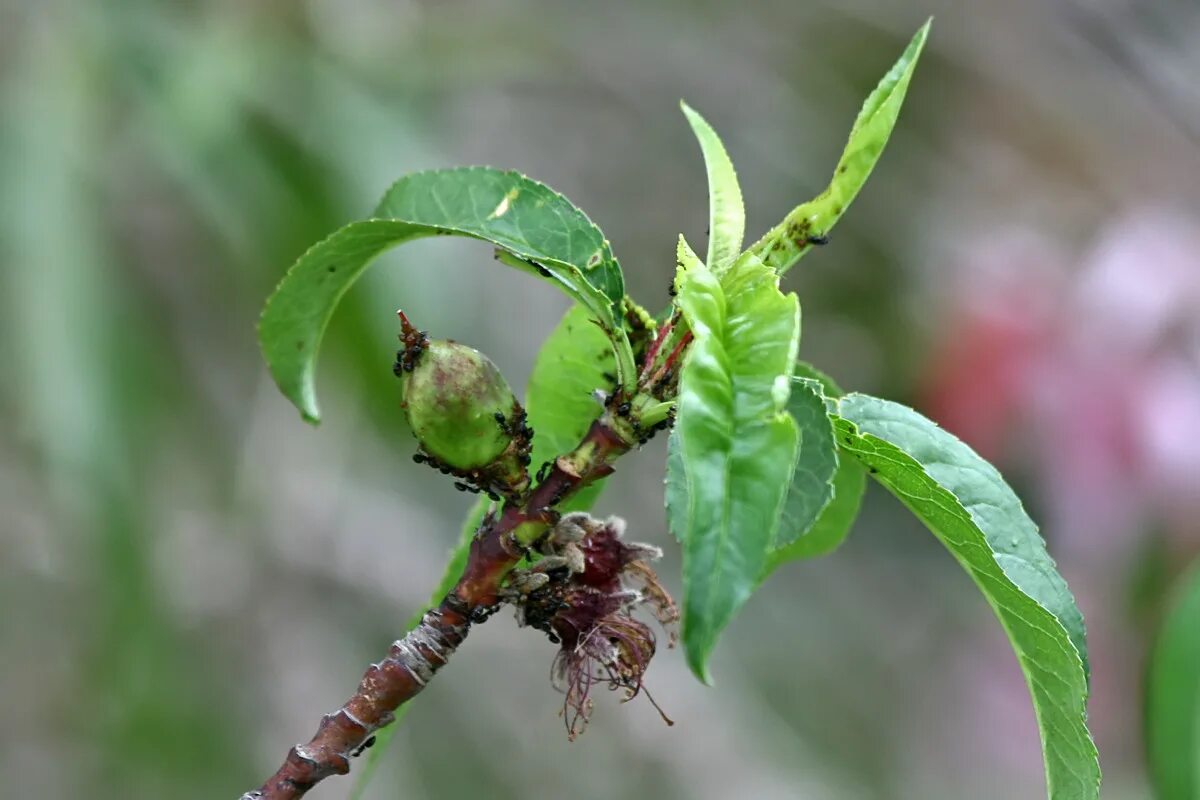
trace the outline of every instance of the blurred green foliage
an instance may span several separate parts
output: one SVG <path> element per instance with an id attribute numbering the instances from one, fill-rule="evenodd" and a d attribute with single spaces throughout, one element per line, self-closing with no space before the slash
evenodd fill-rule
<path id="1" fill-rule="evenodd" d="M 1147 754 L 1154 785 L 1161 800 L 1193 800 L 1200 795 L 1200 571 L 1193 569 L 1182 578 L 1157 635 L 1147 674 L 1146 719 Z"/>

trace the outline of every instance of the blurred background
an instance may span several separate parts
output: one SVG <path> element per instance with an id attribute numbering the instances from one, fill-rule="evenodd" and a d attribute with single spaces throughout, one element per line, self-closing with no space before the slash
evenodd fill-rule
<path id="1" fill-rule="evenodd" d="M 847 386 L 911 402 L 1000 464 L 1038 521 L 1088 620 L 1093 664 L 1092 713 L 1109 799 L 1151 797 L 1140 742 L 1141 669 L 1165 596 L 1200 546 L 1200 10 L 1188 0 L 681 3 L 313 0 L 0 2 L 0 680 L 0 774 L 10 797 L 234 797 L 258 784 L 349 693 L 432 590 L 469 501 L 432 471 L 412 464 L 391 367 L 399 306 L 434 333 L 483 347 L 518 386 L 567 302 L 552 287 L 498 268 L 480 243 L 422 241 L 389 254 L 346 298 L 325 342 L 318 379 L 326 422 L 309 428 L 270 383 L 256 346 L 254 323 L 263 300 L 296 255 L 338 225 L 367 214 L 391 180 L 413 169 L 474 163 L 517 168 L 565 192 L 605 230 L 623 263 L 631 293 L 653 309 L 666 302 L 677 232 L 703 248 L 707 206 L 702 159 L 676 103 L 685 96 L 722 134 L 742 177 L 752 238 L 825 185 L 860 103 L 929 13 L 937 19 L 895 135 L 871 182 L 832 238 L 786 278 L 805 306 L 802 353 Z M 548 678 L 554 646 L 501 616 L 479 630 L 410 711 L 368 798 L 1032 798 L 1045 795 L 1035 719 L 1016 660 L 979 593 L 943 549 L 886 494 L 872 489 L 851 539 L 835 556 L 782 569 L 730 628 L 715 658 L 716 689 L 698 686 L 675 651 L 663 651 L 648 675 L 652 692 L 678 725 L 668 730 L 648 703 L 600 696 L 590 731 L 569 745 Z M 627 516 L 633 536 L 667 546 L 662 574 L 677 589 L 679 564 L 662 519 L 663 437 L 623 462 L 598 510 Z M 346 798 L 351 780 L 326 782 L 316 796 Z"/>

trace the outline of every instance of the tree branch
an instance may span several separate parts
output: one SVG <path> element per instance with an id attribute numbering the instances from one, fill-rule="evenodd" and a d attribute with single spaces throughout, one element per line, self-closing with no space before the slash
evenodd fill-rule
<path id="1" fill-rule="evenodd" d="M 359 754 L 375 731 L 391 722 L 396 709 L 420 692 L 464 640 L 473 622 L 484 620 L 497 603 L 500 586 L 507 574 L 558 518 L 553 507 L 582 487 L 612 472 L 611 462 L 628 450 L 638 438 L 626 430 L 629 424 L 607 412 L 591 426 L 575 450 L 556 459 L 554 467 L 521 506 L 507 505 L 498 518 L 490 514 L 484 521 L 471 544 L 468 562 L 455 588 L 403 638 L 394 642 L 385 658 L 367 669 L 354 695 L 341 708 L 324 716 L 315 735 L 306 743 L 292 747 L 280 768 L 257 790 L 244 794 L 241 800 L 288 800 L 301 797 L 326 776 L 348 774 L 351 758 Z"/>

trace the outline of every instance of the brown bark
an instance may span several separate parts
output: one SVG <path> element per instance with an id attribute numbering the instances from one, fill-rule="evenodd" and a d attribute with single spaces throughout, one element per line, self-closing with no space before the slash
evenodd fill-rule
<path id="1" fill-rule="evenodd" d="M 392 644 L 386 657 L 366 670 L 355 694 L 340 708 L 323 718 L 316 733 L 307 743 L 294 746 L 279 769 L 259 789 L 242 795 L 242 800 L 288 800 L 298 798 L 326 777 L 349 773 L 351 758 L 359 753 L 374 732 L 392 721 L 394 710 L 420 692 L 464 640 L 474 619 L 483 619 L 496 604 L 502 581 L 537 537 L 545 532 L 556 517 L 553 507 L 580 488 L 612 471 L 611 461 L 629 449 L 630 443 L 607 423 L 608 415 L 595 421 L 576 450 L 557 459 L 552 470 L 521 505 L 508 505 L 499 516 L 486 519 L 472 542 L 468 562 L 458 583 L 437 607 L 426 613 L 416 628 Z"/>

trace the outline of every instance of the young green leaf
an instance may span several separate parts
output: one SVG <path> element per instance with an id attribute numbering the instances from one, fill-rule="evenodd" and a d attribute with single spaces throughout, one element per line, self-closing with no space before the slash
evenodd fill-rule
<path id="1" fill-rule="evenodd" d="M 1196 567 L 1183 583 L 1181 593 L 1169 612 L 1159 632 L 1149 665 L 1145 709 L 1148 765 L 1159 800 L 1200 800 L 1200 567 Z"/>
<path id="2" fill-rule="evenodd" d="M 829 414 L 836 411 L 836 399 L 844 393 L 831 378 L 806 362 L 796 362 L 788 408 L 801 429 L 801 441 L 796 468 L 781 520 L 779 543 L 791 532 L 790 541 L 779 545 L 771 552 L 763 579 L 781 565 L 791 561 L 827 555 L 837 548 L 847 536 L 858 513 L 865 488 L 865 471 L 855 458 L 842 458 L 838 456 L 832 422 Z"/>
<path id="3" fill-rule="evenodd" d="M 795 421 L 786 412 L 787 394 L 799 336 L 799 307 L 795 295 L 784 296 L 778 289 L 778 276 L 751 255 L 740 257 L 720 280 L 683 247 L 677 301 L 695 338 L 681 373 L 675 434 L 678 456 L 669 462 L 670 527 L 683 544 L 684 619 L 683 638 L 689 664 L 696 675 L 708 683 L 707 661 L 719 634 L 753 591 L 765 566 L 795 461 L 799 436 Z M 679 486 L 685 486 L 686 502 L 679 502 Z"/>
<path id="4" fill-rule="evenodd" d="M 829 497 L 814 518 L 805 523 L 798 522 L 802 515 L 787 512 L 789 507 L 804 504 L 796 496 L 812 486 L 813 476 L 823 473 L 829 458 L 828 450 L 821 454 L 826 442 L 824 429 L 828 427 L 829 445 L 834 447 L 832 426 L 823 404 L 824 425 L 808 417 L 803 422 L 797 414 L 797 395 L 802 399 L 813 387 L 810 380 L 793 377 L 789 408 L 800 428 L 801 435 L 796 468 L 781 517 L 777 543 L 788 529 L 795 532 L 789 543 L 776 545 L 770 553 L 760 582 L 781 565 L 793 561 L 826 555 L 834 551 L 847 536 L 858 514 L 866 482 L 866 471 L 854 458 L 833 458 L 834 472 L 830 478 Z M 686 505 L 688 494 L 677 433 L 672 431 L 668 444 L 668 464 L 665 493 L 669 519 L 674 519 Z M 807 374 L 811 367 L 799 362 L 796 369 Z M 828 382 L 827 387 L 840 394 L 835 384 Z M 816 435 L 805 423 L 816 428 Z M 818 494 L 824 490 L 818 485 Z M 822 403 L 833 402 L 826 398 Z M 804 390 L 797 385 L 807 385 Z"/>
<path id="5" fill-rule="evenodd" d="M 795 378 L 805 379 L 816 382 L 819 387 L 827 408 L 831 412 L 836 412 L 836 400 L 846 394 L 833 378 L 806 361 L 801 360 L 796 363 L 793 374 Z"/>
<path id="6" fill-rule="evenodd" d="M 764 263 L 782 273 L 802 257 L 814 243 L 822 242 L 859 192 L 879 159 L 895 124 L 914 70 L 930 28 L 931 19 L 917 32 L 900 58 L 868 97 L 855 122 L 830 184 L 820 195 L 798 207 L 750 248 Z"/>
<path id="7" fill-rule="evenodd" d="M 1036 527 L 999 473 L 965 444 L 913 410 L 899 404 L 852 393 L 839 400 L 835 427 L 842 452 L 852 454 L 932 531 L 975 580 L 1007 632 L 1029 685 L 1042 737 L 1049 797 L 1053 800 L 1092 800 L 1098 796 L 1100 775 L 1097 753 L 1086 724 L 1088 685 L 1086 643 L 1082 616 L 1048 553 Z"/>
<path id="8" fill-rule="evenodd" d="M 832 496 L 819 513 L 790 543 L 774 549 L 769 559 L 768 573 L 786 562 L 826 555 L 834 551 L 846 538 L 858 514 L 866 484 L 865 471 L 855 459 L 839 457 L 835 450 L 834 457 L 836 469 L 832 477 Z M 829 412 L 836 412 L 836 399 L 844 394 L 834 380 L 805 361 L 796 363 L 793 381 L 793 392 L 789 399 L 789 409 L 801 427 L 802 437 L 797 469 L 785 508 L 791 506 L 803 464 L 818 465 L 824 445 L 827 425 L 830 445 L 837 448 Z M 808 405 L 804 394 L 797 391 L 796 382 L 803 383 L 820 396 L 825 414 L 825 424 L 811 416 L 802 419 L 800 404 Z M 810 474 L 822 474 L 818 466 L 809 466 Z M 814 453 L 813 438 L 820 444 Z"/>
<path id="9" fill-rule="evenodd" d="M 705 162 L 709 189 L 709 237 L 706 263 L 710 270 L 720 275 L 731 264 L 741 251 L 745 225 L 745 216 L 742 195 L 733 165 L 718 136 L 705 119 L 681 100 L 681 108 L 700 144 Z"/>
<path id="10" fill-rule="evenodd" d="M 319 343 L 341 297 L 376 256 L 390 247 L 419 238 L 442 234 L 462 236 L 489 241 L 507 255 L 512 263 L 556 282 L 569 296 L 588 307 L 605 328 L 626 379 L 632 371 L 632 355 L 617 317 L 624 290 L 620 269 L 604 237 L 585 215 L 559 194 L 519 174 L 481 168 L 464 168 L 418 173 L 399 180 L 387 193 L 376 212 L 381 218 L 351 223 L 312 247 L 296 261 L 267 302 L 258 330 L 265 359 L 280 389 L 311 423 L 319 420 L 313 376 Z"/>
<path id="11" fill-rule="evenodd" d="M 534 431 L 532 461 L 534 468 L 576 447 L 602 409 L 594 395 L 596 389 L 611 393 L 615 378 L 615 362 L 606 337 L 585 307 L 576 304 L 568 311 L 541 347 L 530 376 L 526 398 L 527 421 Z M 603 488 L 602 480 L 586 487 L 565 503 L 562 510 L 587 510 Z"/>
<path id="12" fill-rule="evenodd" d="M 612 318 L 619 318 L 625 291 L 621 269 L 600 229 L 579 209 L 560 193 L 515 171 L 504 171 L 481 167 L 466 167 L 413 173 L 394 182 L 375 209 L 374 218 L 406 220 L 489 241 L 514 255 L 550 270 L 554 279 L 571 288 L 581 275 L 586 284 L 571 293 L 595 293 L 609 302 Z M 606 324 L 610 316 L 609 310 L 598 308 L 593 313 L 603 313 Z M 563 266 L 571 267 L 560 277 L 557 273 Z"/>
<path id="13" fill-rule="evenodd" d="M 834 477 L 838 468 L 838 458 L 832 422 L 827 412 L 826 403 L 820 384 L 810 379 L 793 377 L 787 410 L 795 420 L 801 433 L 800 447 L 791 483 L 783 509 L 775 542 L 775 548 L 785 547 L 807 533 L 834 496 Z"/>
<path id="14" fill-rule="evenodd" d="M 771 552 L 763 579 L 784 563 L 827 555 L 836 550 L 847 537 L 858 515 L 866 483 L 866 471 L 854 458 L 844 457 L 839 459 L 837 470 L 833 478 L 833 497 L 803 534 L 790 543 Z"/>
<path id="15" fill-rule="evenodd" d="M 669 530 L 680 543 L 687 527 L 688 506 L 691 489 L 685 467 L 681 448 L 677 413 L 676 424 L 672 427 L 668 440 L 668 450 L 665 479 L 665 502 Z M 677 272 L 673 284 L 677 289 L 684 282 L 688 270 L 705 267 L 684 237 L 680 234 L 677 244 Z M 667 316 L 675 311 L 679 305 L 678 298 L 668 309 Z M 686 370 L 686 359 L 682 368 Z"/>
<path id="16" fill-rule="evenodd" d="M 671 429 L 668 439 L 666 469 L 664 477 L 664 500 L 669 530 L 676 540 L 682 544 L 687 525 L 688 504 L 691 491 L 688 481 L 681 448 L 677 425 Z"/>

